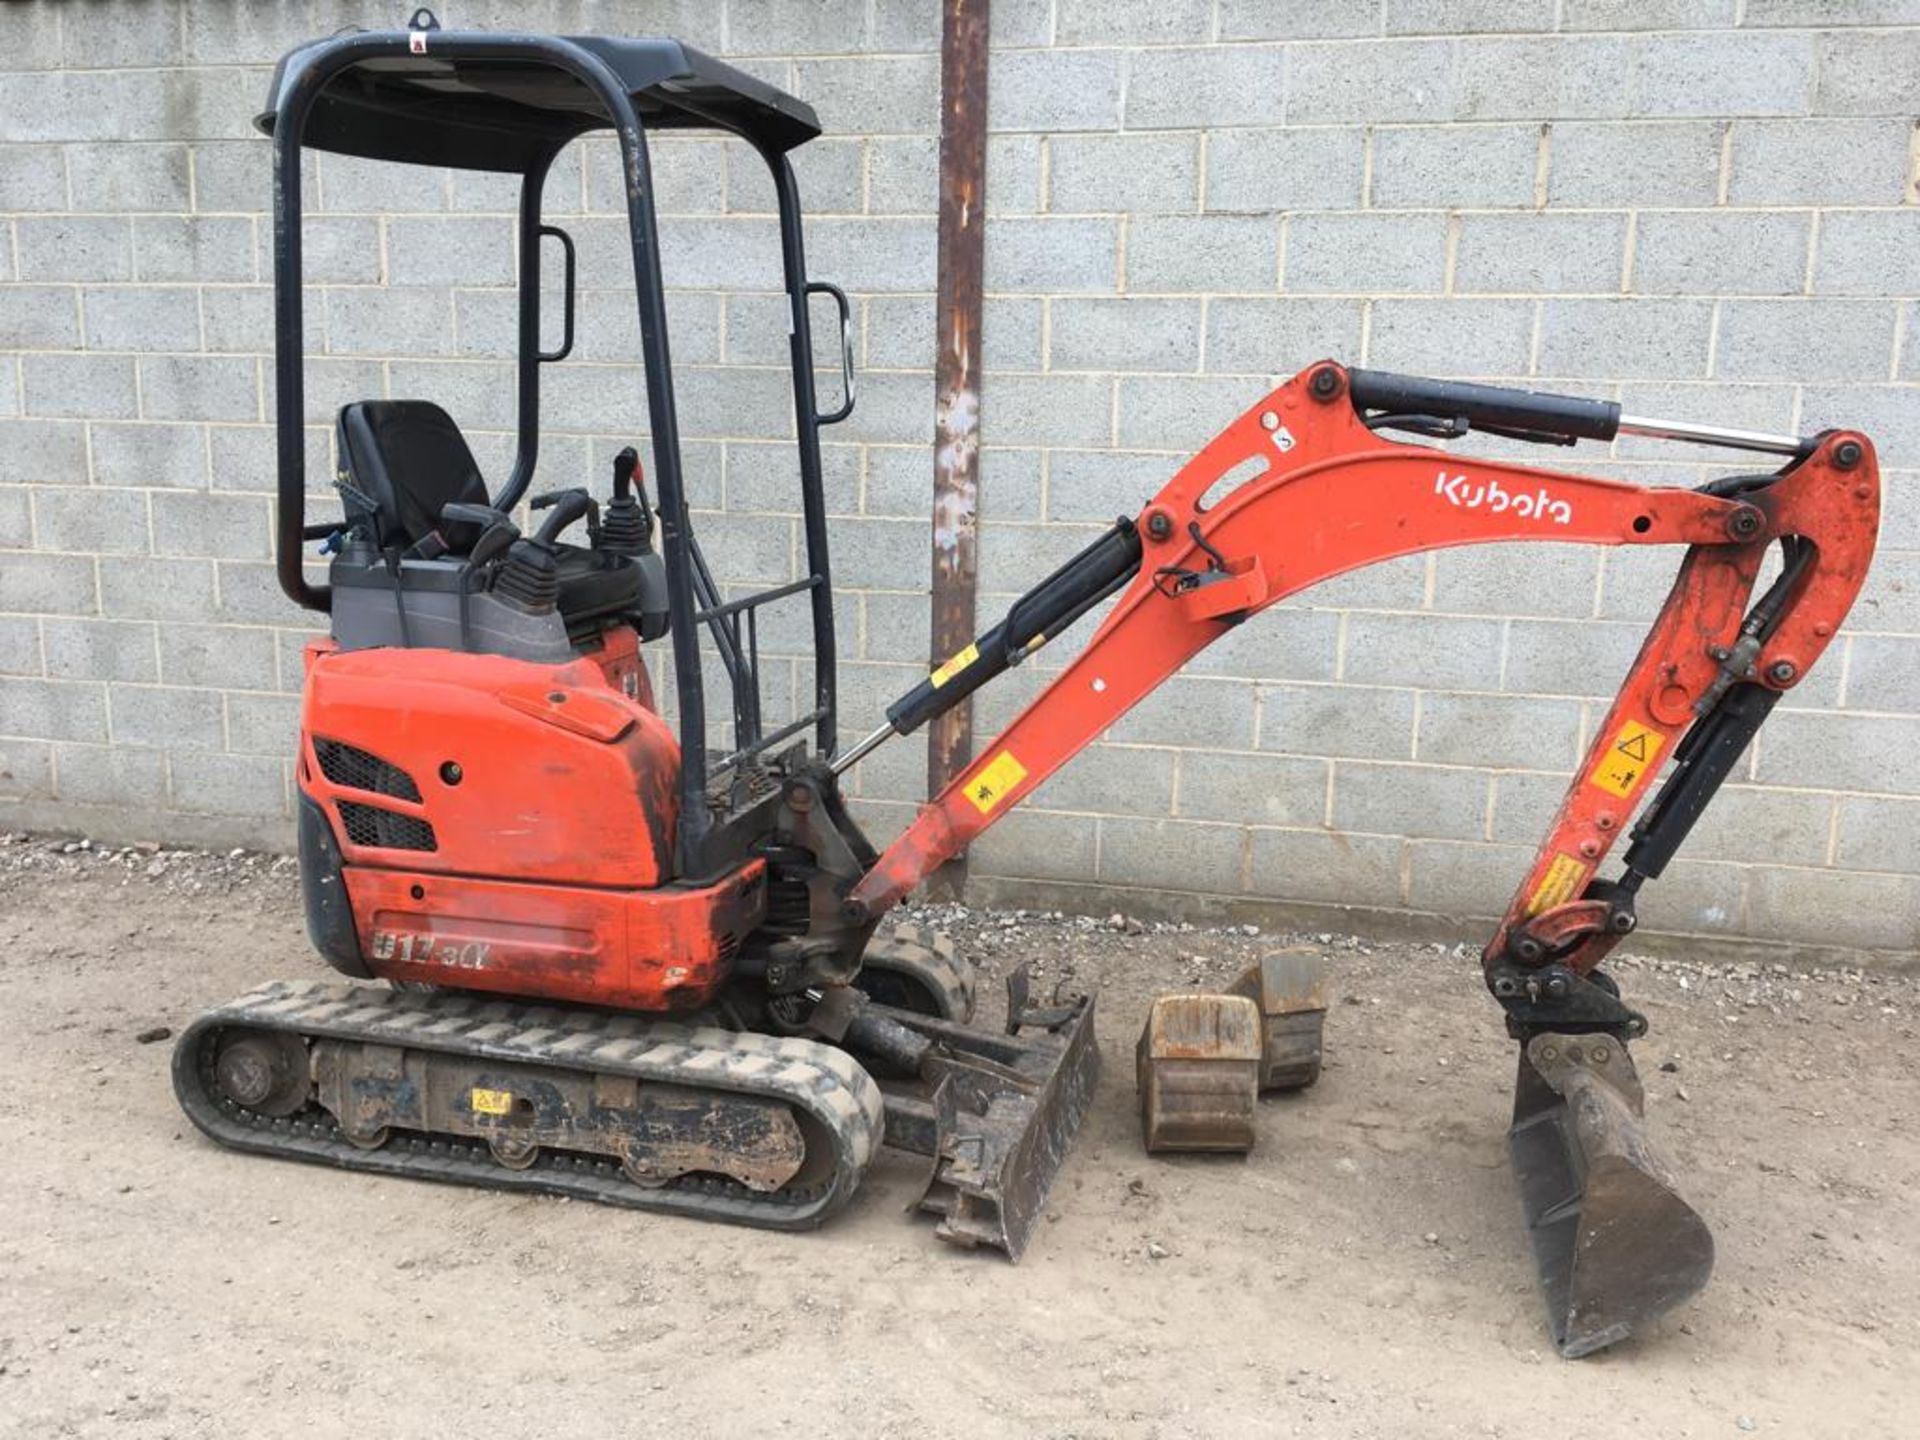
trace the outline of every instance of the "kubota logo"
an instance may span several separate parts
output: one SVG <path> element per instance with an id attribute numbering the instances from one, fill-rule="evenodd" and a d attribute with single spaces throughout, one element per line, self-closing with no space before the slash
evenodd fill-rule
<path id="1" fill-rule="evenodd" d="M 1496 479 L 1490 478 L 1483 483 L 1470 483 L 1465 474 L 1450 476 L 1442 469 L 1435 480 L 1435 492 L 1456 507 L 1466 509 L 1484 509 L 1494 514 L 1510 512 L 1522 517 L 1541 519 L 1564 525 L 1571 522 L 1572 510 L 1569 502 L 1551 496 L 1543 486 L 1532 494 L 1508 492 Z"/>

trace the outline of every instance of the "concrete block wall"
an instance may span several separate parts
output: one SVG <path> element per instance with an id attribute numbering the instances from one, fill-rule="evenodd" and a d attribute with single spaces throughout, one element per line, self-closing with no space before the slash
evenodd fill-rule
<path id="1" fill-rule="evenodd" d="M 1904 951 L 1920 944 L 1920 401 L 1915 302 L 1920 295 L 1920 2 L 1814 0 L 1326 0 L 994 0 L 980 552 L 983 626 L 1021 589 L 1155 489 L 1194 448 L 1296 366 L 1317 358 L 1615 396 L 1631 410 L 1779 430 L 1857 424 L 1880 443 L 1890 499 L 1878 567 L 1847 633 L 1774 719 L 1690 847 L 1642 906 L 1650 931 Z M 272 582 L 268 149 L 247 125 L 280 50 L 345 24 L 395 24 L 408 6 L 159 0 L 146 5 L 11 4 L 0 15 L 0 822 L 264 842 L 287 838 L 300 646 L 312 629 Z M 1420 557 L 1343 577 L 1236 630 L 986 837 L 973 853 L 982 892 L 1243 915 L 1344 904 L 1434 931 L 1502 908 L 1672 573 L 1676 554 L 1509 545 Z M 861 732 L 926 665 L 939 7 L 930 0 L 445 0 L 447 25 L 675 33 L 813 101 L 828 135 L 798 155 L 812 270 L 856 295 L 861 403 L 825 448 L 837 543 L 843 728 Z M 332 409 L 358 396 L 424 394 L 449 406 L 496 478 L 511 457 L 511 187 L 475 175 L 393 174 L 326 156 L 308 169 L 310 471 L 325 506 Z M 703 138 L 660 143 L 655 157 L 687 471 L 709 553 L 730 588 L 794 575 L 799 539 L 769 183 L 739 146 Z M 646 430 L 613 153 L 590 141 L 555 173 L 547 209 L 581 241 L 579 353 L 548 372 L 540 486 L 603 481 L 610 453 Z M 1652 483 L 1689 485 L 1739 466 L 1711 453 L 1624 439 L 1607 451 L 1502 453 Z M 921 795 L 923 746 L 896 741 L 852 777 L 863 815 L 887 839 Z M 812 693 L 799 615 L 768 614 L 770 713 Z M 976 730 L 1004 724 L 1069 653 L 1070 640 L 980 696 Z"/>

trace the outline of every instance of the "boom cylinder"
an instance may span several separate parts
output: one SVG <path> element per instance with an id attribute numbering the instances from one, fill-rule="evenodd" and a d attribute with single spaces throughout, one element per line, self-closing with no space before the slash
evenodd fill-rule
<path id="1" fill-rule="evenodd" d="M 1034 652 L 1131 579 L 1141 564 L 1142 545 L 1133 520 L 1124 518 L 1019 599 L 1001 622 L 956 653 L 887 709 L 887 723 L 833 761 L 833 770 L 842 772 L 892 734 L 908 735 Z"/>

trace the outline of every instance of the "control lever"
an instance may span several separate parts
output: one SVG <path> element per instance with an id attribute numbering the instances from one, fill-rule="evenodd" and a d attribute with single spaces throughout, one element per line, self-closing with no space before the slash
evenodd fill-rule
<path id="1" fill-rule="evenodd" d="M 509 520 L 503 520 L 485 529 L 468 553 L 469 564 L 476 572 L 507 550 L 510 545 L 520 537 L 519 529 Z"/>
<path id="2" fill-rule="evenodd" d="M 597 540 L 600 532 L 599 507 L 583 488 L 576 488 L 546 493 L 529 502 L 532 510 L 551 509 L 553 513 L 546 518 L 533 538 L 536 543 L 550 547 L 564 530 L 583 515 L 587 517 L 590 538 Z"/>
<path id="3" fill-rule="evenodd" d="M 649 554 L 652 550 L 653 520 L 640 474 L 638 452 L 633 446 L 622 448 L 614 460 L 613 496 L 606 507 L 598 547 L 611 553 L 633 557 Z"/>
<path id="4" fill-rule="evenodd" d="M 582 516 L 591 514 L 597 507 L 583 489 L 577 488 L 545 495 L 531 503 L 534 508 L 552 510 L 535 534 L 514 539 L 493 584 L 493 594 L 531 615 L 551 614 L 557 606 L 559 584 L 556 545 L 558 535 Z"/>
<path id="5" fill-rule="evenodd" d="M 483 531 L 499 524 L 513 525 L 511 519 L 502 511 L 492 506 L 468 502 L 449 502 L 441 508 L 440 518 L 445 521 L 475 525 Z"/>
<path id="6" fill-rule="evenodd" d="M 462 649 L 472 649 L 471 624 L 471 595 L 477 589 L 485 589 L 486 567 L 520 538 L 519 528 L 505 513 L 495 507 L 467 502 L 449 502 L 441 508 L 442 521 L 478 526 L 481 533 L 468 551 L 459 594 L 459 617 Z"/>
<path id="7" fill-rule="evenodd" d="M 450 502 L 442 507 L 441 520 L 477 527 L 482 532 L 466 554 L 470 567 L 476 572 L 499 554 L 520 535 L 519 529 L 507 515 L 495 507 L 467 502 Z"/>

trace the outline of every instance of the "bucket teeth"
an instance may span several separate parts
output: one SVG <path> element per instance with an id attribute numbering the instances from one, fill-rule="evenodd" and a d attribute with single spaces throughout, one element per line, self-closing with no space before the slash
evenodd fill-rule
<path id="1" fill-rule="evenodd" d="M 1673 1172 L 1649 1141 L 1644 1124 L 1642 1087 L 1625 1045 L 1609 1034 L 1543 1033 L 1529 1040 L 1519 1056 L 1510 1152 L 1556 1347 L 1570 1359 L 1611 1346 L 1701 1290 L 1713 1267 L 1713 1240 L 1702 1218 L 1680 1197 Z"/>

